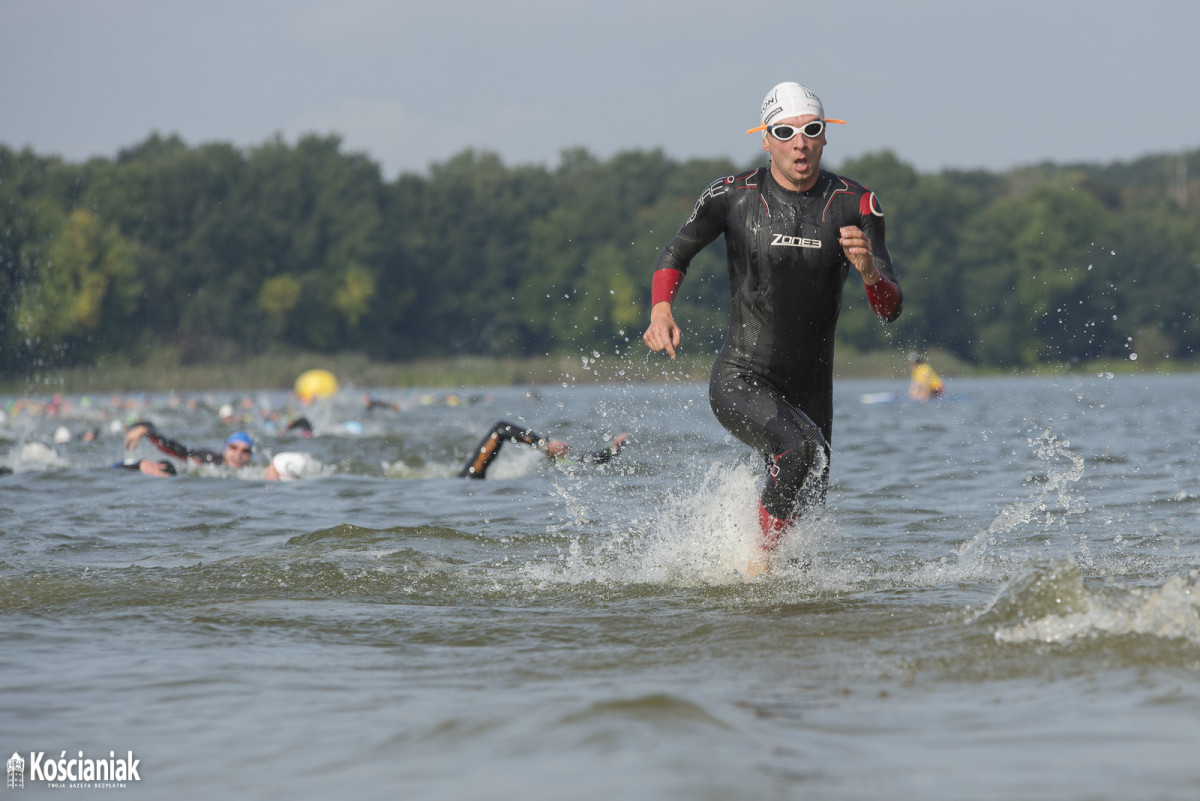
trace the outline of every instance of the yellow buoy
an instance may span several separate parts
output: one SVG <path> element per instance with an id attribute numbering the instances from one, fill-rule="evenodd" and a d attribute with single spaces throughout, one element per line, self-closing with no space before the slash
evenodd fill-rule
<path id="1" fill-rule="evenodd" d="M 337 379 L 332 373 L 323 369 L 311 369 L 302 373 L 296 380 L 294 387 L 296 393 L 305 404 L 317 398 L 332 396 L 337 393 L 339 388 Z"/>

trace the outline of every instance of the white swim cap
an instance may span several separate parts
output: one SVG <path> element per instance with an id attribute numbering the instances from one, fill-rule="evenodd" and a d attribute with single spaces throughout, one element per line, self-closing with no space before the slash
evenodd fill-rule
<path id="1" fill-rule="evenodd" d="M 70 442 L 72 438 L 70 430 L 65 426 L 59 426 L 54 432 L 53 439 L 56 444 L 64 444 Z"/>
<path id="2" fill-rule="evenodd" d="M 282 452 L 273 457 L 271 463 L 278 475 L 279 480 L 285 481 L 303 478 L 307 472 L 315 467 L 315 461 L 305 453 L 299 452 Z"/>
<path id="3" fill-rule="evenodd" d="M 825 119 L 822 103 L 815 93 L 803 85 L 793 82 L 783 82 L 773 87 L 763 100 L 760 112 L 760 126 L 747 131 L 747 133 L 763 131 L 778 120 L 812 115 L 829 123 L 845 124 L 843 120 Z"/>

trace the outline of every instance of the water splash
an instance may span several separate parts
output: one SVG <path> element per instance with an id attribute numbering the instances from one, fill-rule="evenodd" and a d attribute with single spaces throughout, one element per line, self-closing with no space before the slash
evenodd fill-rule
<path id="1" fill-rule="evenodd" d="M 1084 476 L 1085 466 L 1083 457 L 1071 450 L 1069 441 L 1061 440 L 1048 429 L 1028 441 L 1033 455 L 1045 465 L 1045 474 L 1028 476 L 1025 485 L 1031 489 L 1031 497 L 1006 503 L 989 526 L 961 545 L 949 557 L 917 570 L 911 579 L 920 584 L 992 579 L 1008 574 L 1012 565 L 1036 557 L 1062 538 L 1059 534 L 1067 532 L 1069 519 L 1086 511 L 1086 505 L 1073 491 L 1073 486 Z M 1085 537 L 1081 535 L 1075 546 L 1081 558 L 1087 563 L 1091 561 Z M 1020 531 L 1030 529 L 1022 547 L 1006 547 L 1016 544 Z M 1031 553 L 1030 546 L 1038 548 Z"/>
<path id="2" fill-rule="evenodd" d="M 799 584 L 808 589 L 845 588 L 847 561 L 839 558 L 824 566 L 820 558 L 821 549 L 839 537 L 831 516 L 820 509 L 797 521 L 771 559 L 771 575 L 765 582 L 750 582 L 746 568 L 757 554 L 760 531 L 757 509 L 763 474 L 757 461 L 748 460 L 736 465 L 709 465 L 703 475 L 694 478 L 685 489 L 663 490 L 651 518 L 644 517 L 645 504 L 633 505 L 640 515 L 623 518 L 607 503 L 613 499 L 596 495 L 593 482 L 558 481 L 555 491 L 563 500 L 566 526 L 574 531 L 555 564 L 529 563 L 524 566 L 524 577 L 550 582 L 571 583 L 598 582 L 611 587 L 629 588 L 640 584 L 682 588 L 742 586 L 751 583 L 770 585 L 775 592 Z"/>
<path id="3" fill-rule="evenodd" d="M 742 582 L 757 525 L 753 513 L 759 479 L 747 465 L 731 467 L 713 465 L 687 491 L 665 490 L 648 518 L 641 503 L 631 506 L 627 515 L 607 504 L 613 499 L 596 496 L 592 481 L 585 485 L 570 475 L 557 480 L 554 491 L 563 501 L 566 527 L 572 532 L 565 550 L 554 564 L 530 563 L 525 566 L 526 577 L 540 580 L 573 583 L 593 581 L 617 585 L 660 584 L 688 586 Z"/>
<path id="4" fill-rule="evenodd" d="M 20 472 L 26 470 L 45 470 L 65 468 L 69 466 L 69 462 L 52 448 L 40 442 L 30 441 L 21 444 L 11 449 L 8 461 L 12 464 L 14 472 Z"/>

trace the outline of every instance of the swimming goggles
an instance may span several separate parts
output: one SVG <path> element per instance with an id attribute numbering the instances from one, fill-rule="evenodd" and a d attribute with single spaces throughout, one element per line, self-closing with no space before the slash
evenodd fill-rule
<path id="1" fill-rule="evenodd" d="M 797 133 L 801 133 L 808 138 L 818 138 L 824 130 L 826 124 L 846 124 L 844 120 L 832 119 L 821 120 L 817 119 L 800 126 L 788 124 L 762 125 L 746 131 L 746 133 L 760 132 L 766 130 L 775 138 L 780 141 L 787 141 L 795 137 Z"/>

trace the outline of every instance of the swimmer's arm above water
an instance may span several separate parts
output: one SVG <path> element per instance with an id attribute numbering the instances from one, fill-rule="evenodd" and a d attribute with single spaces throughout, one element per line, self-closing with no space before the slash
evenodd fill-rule
<path id="1" fill-rule="evenodd" d="M 218 460 L 220 455 L 213 451 L 206 449 L 194 449 L 162 435 L 150 421 L 138 421 L 132 425 L 126 434 L 125 441 L 125 450 L 132 450 L 143 437 L 149 441 L 159 450 L 169 455 L 182 460 L 192 459 L 202 462 L 211 463 Z"/>

